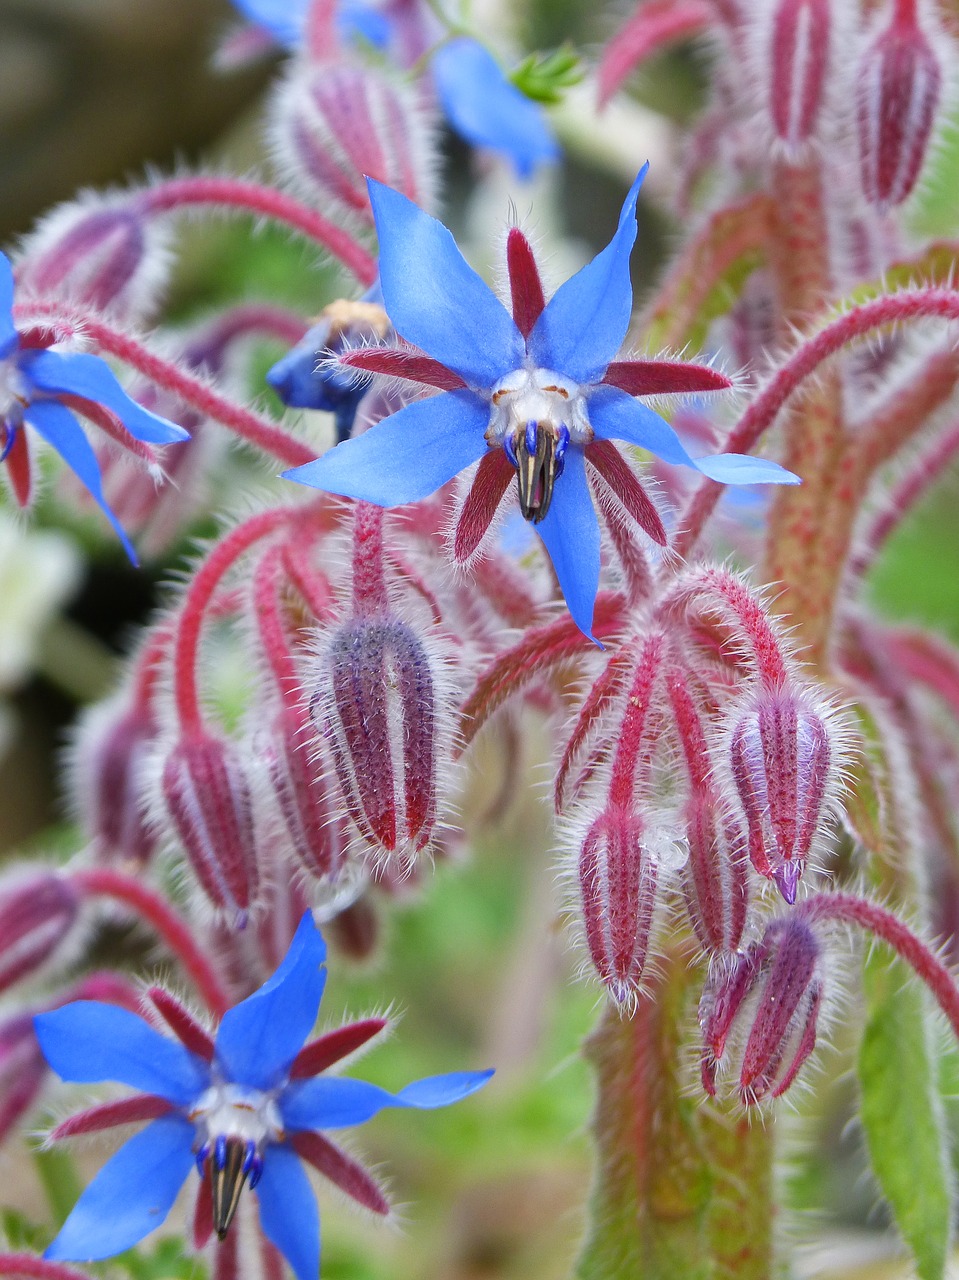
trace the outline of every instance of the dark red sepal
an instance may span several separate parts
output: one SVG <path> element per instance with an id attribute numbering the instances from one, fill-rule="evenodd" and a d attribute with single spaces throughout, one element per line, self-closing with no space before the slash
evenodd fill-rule
<path id="1" fill-rule="evenodd" d="M 509 233 L 507 243 L 507 266 L 511 292 L 513 318 L 524 339 L 528 338 L 545 306 L 545 299 L 541 280 L 530 243 L 519 228 L 513 227 Z"/>
<path id="2" fill-rule="evenodd" d="M 24 509 L 30 504 L 32 493 L 32 476 L 30 456 L 24 428 L 21 426 L 16 432 L 6 460 L 6 464 L 14 496 L 19 506 Z"/>
<path id="3" fill-rule="evenodd" d="M 193 1225 L 193 1242 L 195 1249 L 202 1250 L 212 1237 L 214 1225 L 213 1220 L 212 1186 L 209 1178 L 203 1178 L 199 1184 L 195 1206 Z"/>
<path id="4" fill-rule="evenodd" d="M 65 1119 L 52 1132 L 50 1136 L 53 1142 L 143 1120 L 153 1120 L 168 1114 L 173 1110 L 173 1105 L 165 1099 L 152 1095 L 138 1095 L 94 1106 Z"/>
<path id="5" fill-rule="evenodd" d="M 390 1205 L 379 1186 L 364 1168 L 321 1134 L 310 1131 L 300 1131 L 291 1135 L 290 1143 L 299 1156 L 309 1163 L 347 1194 L 373 1212 L 383 1215 L 390 1214 Z"/>
<path id="6" fill-rule="evenodd" d="M 290 1078 L 295 1079 L 314 1076 L 358 1049 L 383 1030 L 388 1024 L 388 1018 L 371 1018 L 347 1024 L 310 1042 L 298 1054 L 290 1067 Z"/>
<path id="7" fill-rule="evenodd" d="M 212 1061 L 214 1054 L 214 1041 L 181 1002 L 164 988 L 153 986 L 147 992 L 147 996 L 159 1015 L 186 1048 L 208 1062 Z"/>
<path id="8" fill-rule="evenodd" d="M 679 393 L 696 393 L 729 389 L 734 385 L 727 376 L 708 366 L 680 361 L 644 360 L 613 361 L 608 367 L 602 381 L 635 396 L 646 396 Z"/>
<path id="9" fill-rule="evenodd" d="M 606 482 L 628 513 L 652 539 L 660 545 L 666 545 L 667 535 L 658 512 L 626 460 L 612 442 L 604 440 L 595 440 L 586 447 L 587 461 Z"/>
<path id="10" fill-rule="evenodd" d="M 454 529 L 453 557 L 459 563 L 464 563 L 471 558 L 488 530 L 498 507 L 515 473 L 513 466 L 501 448 L 494 448 L 483 456 Z"/>
<path id="11" fill-rule="evenodd" d="M 340 356 L 338 363 L 368 372 L 396 377 L 446 390 L 463 389 L 468 385 L 460 376 L 437 361 L 427 356 L 398 348 L 372 347 L 367 349 L 349 351 Z"/>

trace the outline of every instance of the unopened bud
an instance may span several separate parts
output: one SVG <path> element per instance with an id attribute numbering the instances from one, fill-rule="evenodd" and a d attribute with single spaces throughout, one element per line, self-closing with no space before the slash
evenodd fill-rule
<path id="1" fill-rule="evenodd" d="M 746 838 L 738 822 L 730 815 L 723 813 L 715 796 L 708 790 L 691 796 L 686 812 L 689 857 L 684 867 L 683 890 L 691 922 L 704 949 L 712 954 L 733 952 L 739 945 L 745 925 L 748 903 L 748 888 Z"/>
<path id="2" fill-rule="evenodd" d="M 579 879 L 587 945 L 595 968 L 617 1002 L 623 1004 L 633 1000 L 639 990 L 647 959 L 654 911 L 658 868 L 643 841 L 643 828 L 639 816 L 618 806 L 609 806 L 592 824 L 583 840 L 579 860 Z"/>
<path id="3" fill-rule="evenodd" d="M 870 203 L 884 209 L 901 203 L 912 192 L 925 156 L 940 95 L 942 75 L 938 56 L 919 25 L 915 3 L 896 3 L 891 22 L 866 49 L 857 71 L 856 90 L 857 113 L 863 192 Z"/>
<path id="4" fill-rule="evenodd" d="M 77 918 L 80 900 L 69 880 L 48 872 L 14 873 L 0 885 L 0 992 L 5 991 L 42 968 L 63 946 Z"/>
<path id="5" fill-rule="evenodd" d="M 157 727 L 152 711 L 121 696 L 92 707 L 82 718 L 73 746 L 71 787 L 82 824 L 98 858 L 133 862 L 144 866 L 153 855 L 157 842 L 156 834 L 147 817 L 143 780 L 143 765 L 154 743 Z"/>
<path id="6" fill-rule="evenodd" d="M 799 151 L 814 136 L 825 92 L 832 33 L 831 0 L 778 0 L 773 12 L 769 69 L 767 84 L 770 112 L 775 132 L 791 152 Z"/>
<path id="7" fill-rule="evenodd" d="M 408 855 L 424 848 L 433 834 L 437 804 L 437 736 L 441 729 L 437 696 L 438 682 L 434 661 L 411 626 L 391 616 L 360 617 L 345 622 L 333 633 L 326 652 L 325 683 L 314 706 L 331 746 L 341 791 L 351 817 L 367 842 L 389 855 Z"/>
<path id="8" fill-rule="evenodd" d="M 29 292 L 64 297 L 75 302 L 128 317 L 141 316 L 149 311 L 164 281 L 169 254 L 160 228 L 142 218 L 132 199 L 105 201 L 98 197 L 71 201 L 53 210 L 26 240 L 18 264 L 19 287 Z"/>
<path id="9" fill-rule="evenodd" d="M 421 113 L 412 99 L 378 69 L 353 62 L 339 61 L 320 64 L 296 63 L 274 101 L 271 135 L 278 161 L 297 186 L 322 209 L 338 208 L 372 222 L 365 177 L 373 177 L 422 205 L 430 202 L 432 160 L 429 134 Z"/>
<path id="10" fill-rule="evenodd" d="M 732 776 L 747 824 L 749 856 L 759 874 L 774 880 L 786 902 L 794 903 L 799 880 L 822 818 L 833 769 L 830 741 L 823 717 L 806 705 L 801 696 L 788 687 L 765 689 L 757 696 L 753 709 L 739 720 L 732 732 L 729 749 Z"/>
<path id="11" fill-rule="evenodd" d="M 371 894 L 367 891 L 355 901 L 331 918 L 324 927 L 324 932 L 340 953 L 357 962 L 365 961 L 373 954 L 380 937 L 380 923 L 376 905 Z"/>
<path id="12" fill-rule="evenodd" d="M 20 1013 L 0 1025 L 0 1143 L 4 1140 L 21 1119 L 30 1111 L 42 1087 L 48 1068 L 34 1032 L 32 1013 Z"/>
<path id="13" fill-rule="evenodd" d="M 274 721 L 271 750 L 268 754 L 268 772 L 294 855 L 309 874 L 316 879 L 335 881 L 343 867 L 347 854 L 347 840 L 323 765 L 318 755 L 319 747 L 312 739 L 311 726 L 307 714 L 296 705 L 283 708 Z"/>
<path id="14" fill-rule="evenodd" d="M 211 902 L 232 916 L 235 927 L 242 927 L 258 890 L 257 846 L 252 793 L 246 769 L 232 744 L 210 735 L 199 733 L 183 737 L 167 755 L 162 772 L 162 796 L 172 824 L 198 880 Z"/>
<path id="15" fill-rule="evenodd" d="M 787 1090 L 815 1046 L 818 1017 L 822 1001 L 821 946 L 808 924 L 794 915 L 772 921 L 762 939 L 710 974 L 700 1005 L 700 1021 L 703 1035 L 702 1080 L 707 1093 L 715 1095 L 717 1070 L 726 1053 L 730 1035 L 743 1041 L 741 1054 L 737 1053 L 738 1086 L 743 1103 L 752 1104 L 766 1097 L 779 1097 Z"/>

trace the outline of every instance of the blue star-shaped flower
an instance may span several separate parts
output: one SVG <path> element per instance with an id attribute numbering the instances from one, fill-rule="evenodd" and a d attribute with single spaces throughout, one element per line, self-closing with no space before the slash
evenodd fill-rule
<path id="1" fill-rule="evenodd" d="M 44 1256 L 53 1260 L 94 1261 L 126 1251 L 162 1223 L 195 1164 L 201 1177 L 197 1222 L 204 1194 L 209 1227 L 225 1238 L 245 1183 L 257 1191 L 261 1229 L 287 1260 L 299 1280 L 317 1280 L 320 1262 L 319 1213 L 302 1160 L 321 1170 L 368 1207 L 384 1213 L 389 1207 L 366 1171 L 319 1132 L 363 1123 L 385 1107 L 436 1108 L 463 1099 L 487 1082 L 492 1071 L 447 1074 L 416 1081 L 395 1094 L 360 1080 L 316 1075 L 386 1025 L 383 1019 L 349 1025 L 304 1045 L 315 1023 L 325 983 L 325 943 L 307 912 L 279 969 L 259 990 L 224 1015 L 214 1042 L 165 992 L 165 1007 L 174 1006 L 170 1021 L 184 1042 L 165 1037 L 131 1012 L 99 1002 L 77 1002 L 33 1019 L 38 1041 L 50 1065 L 65 1080 L 84 1083 L 115 1081 L 147 1092 L 101 1107 L 60 1124 L 54 1138 L 150 1117 L 149 1125 L 120 1148 L 86 1189 Z"/>
<path id="2" fill-rule="evenodd" d="M 147 444 L 165 444 L 189 439 L 188 431 L 150 412 L 128 396 L 104 361 L 93 355 L 81 353 L 64 354 L 54 350 L 24 346 L 13 319 L 14 278 L 8 258 L 0 252 L 0 461 L 6 461 L 18 500 L 25 502 L 30 494 L 30 462 L 23 435 L 24 423 L 34 429 L 63 459 L 83 483 L 116 530 L 131 561 L 136 562 L 135 552 L 118 520 L 105 500 L 96 455 L 73 411 L 97 414 L 96 405 L 108 411 L 130 437 Z"/>
<path id="3" fill-rule="evenodd" d="M 500 152 L 510 160 L 521 178 L 528 178 L 537 165 L 557 160 L 560 151 L 542 108 L 524 95 L 504 74 L 493 55 L 475 39 L 459 36 L 440 45 L 430 62 L 439 103 L 452 129 L 471 145 Z M 232 0 L 236 8 L 251 21 L 268 31 L 277 42 L 293 49 L 300 43 L 309 0 Z M 389 46 L 392 35 L 390 18 L 370 4 L 341 2 L 336 12 L 340 35 L 347 39 L 360 38 L 383 50 Z"/>
<path id="4" fill-rule="evenodd" d="M 600 532 L 587 481 L 586 461 L 614 488 L 642 526 L 661 541 L 666 539 L 657 515 L 610 440 L 622 440 L 727 484 L 798 483 L 798 478 L 772 461 L 734 454 L 693 459 L 668 423 L 636 396 L 715 390 L 731 385 L 716 369 L 683 362 L 614 359 L 629 327 L 632 307 L 629 258 L 636 235 L 636 204 L 645 166 L 628 194 L 612 242 L 546 302 L 529 244 L 516 228 L 507 243 L 513 316 L 465 261 L 448 230 L 399 193 L 371 180 L 369 184 L 380 249 L 380 277 L 385 309 L 397 333 L 426 355 L 401 348 L 372 348 L 345 354 L 339 362 L 359 370 L 407 378 L 443 392 L 413 403 L 315 461 L 284 473 L 297 482 L 387 507 L 423 499 L 472 463 L 482 460 L 477 477 L 495 498 L 515 469 L 522 513 L 535 524 L 550 556 L 572 616 L 589 636 L 600 571 Z M 476 506 L 491 509 L 485 497 Z"/>

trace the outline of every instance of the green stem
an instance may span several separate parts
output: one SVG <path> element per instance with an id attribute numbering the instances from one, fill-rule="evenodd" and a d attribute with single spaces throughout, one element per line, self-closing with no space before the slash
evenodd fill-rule
<path id="1" fill-rule="evenodd" d="M 38 1146 L 33 1149 L 32 1157 L 50 1209 L 56 1228 L 60 1228 L 78 1200 L 83 1188 L 70 1153 L 60 1148 Z"/>

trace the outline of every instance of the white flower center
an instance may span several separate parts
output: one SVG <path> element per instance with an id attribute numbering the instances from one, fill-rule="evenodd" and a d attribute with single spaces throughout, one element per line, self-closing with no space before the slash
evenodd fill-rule
<path id="1" fill-rule="evenodd" d="M 225 1237 L 235 1214 L 243 1187 L 248 1181 L 251 1188 L 255 1186 L 263 1170 L 263 1149 L 268 1143 L 281 1141 L 285 1137 L 275 1095 L 229 1083 L 216 1083 L 203 1093 L 189 1114 L 197 1134 L 196 1159 L 201 1177 L 210 1178 L 213 1225 L 220 1239 Z"/>

